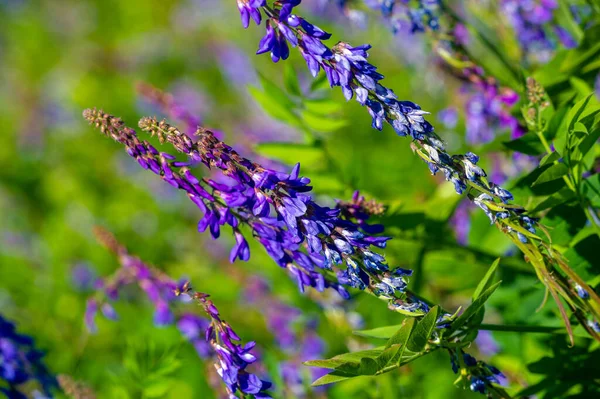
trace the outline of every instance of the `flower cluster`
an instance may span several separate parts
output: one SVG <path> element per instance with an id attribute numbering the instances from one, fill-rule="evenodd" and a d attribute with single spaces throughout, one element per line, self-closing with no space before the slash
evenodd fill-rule
<path id="1" fill-rule="evenodd" d="M 216 358 L 215 368 L 225 385 L 229 398 L 244 397 L 251 394 L 258 399 L 271 397 L 266 391 L 270 388 L 271 384 L 246 371 L 246 368 L 258 359 L 251 353 L 256 343 L 250 342 L 243 346 L 237 342 L 242 341 L 228 323 L 222 320 L 218 310 L 207 294 L 193 291 L 188 282 L 176 282 L 155 268 L 146 264 L 140 259 L 129 254 L 126 248 L 119 244 L 111 234 L 101 229 L 96 229 L 97 237 L 104 245 L 118 256 L 121 267 L 106 283 L 97 285 L 110 300 L 117 300 L 120 289 L 129 284 L 138 284 L 155 305 L 155 323 L 161 325 L 173 323 L 176 319 L 177 327 L 185 338 L 192 343 L 199 355 L 204 358 Z M 198 302 L 211 321 L 203 319 L 192 313 L 184 313 L 176 317 L 172 312 L 169 305 L 177 299 L 189 298 Z M 94 318 L 100 304 L 105 316 L 111 319 L 116 319 L 116 314 L 109 302 L 99 303 L 98 298 L 91 298 L 88 303 L 85 319 L 89 329 L 95 329 Z"/>
<path id="2" fill-rule="evenodd" d="M 310 196 L 309 178 L 299 176 L 299 164 L 288 174 L 267 169 L 241 156 L 228 145 L 218 140 L 212 132 L 199 128 L 194 142 L 176 128 L 152 118 L 143 118 L 139 124 L 143 130 L 157 136 L 161 142 L 168 142 L 188 157 L 188 162 L 175 161 L 172 155 L 156 150 L 148 141 L 141 141 L 134 130 L 126 126 L 120 119 L 96 110 L 85 110 L 84 117 L 118 142 L 124 144 L 128 153 L 143 167 L 151 170 L 168 183 L 187 192 L 188 196 L 204 214 L 198 225 L 198 231 L 209 230 L 213 238 L 219 238 L 222 227 L 227 225 L 232 229 L 235 243 L 230 253 L 230 260 L 248 260 L 250 255 L 249 246 L 241 230 L 242 225 L 250 227 L 254 236 L 278 265 L 289 270 L 302 291 L 306 285 L 321 291 L 327 288 L 335 288 L 344 298 L 349 296 L 344 285 L 368 291 L 388 301 L 390 309 L 419 315 L 428 309 L 427 305 L 405 290 L 407 277 L 412 272 L 398 267 L 391 271 L 383 255 L 373 251 L 372 247 L 384 248 L 389 237 L 371 236 L 358 224 L 340 216 L 340 210 L 319 206 Z M 231 180 L 231 184 L 218 183 L 210 179 L 198 179 L 188 166 L 197 162 L 220 171 Z"/>
<path id="3" fill-rule="evenodd" d="M 478 361 L 472 356 L 462 351 L 462 349 L 455 350 L 449 349 L 451 363 L 452 369 L 455 374 L 460 374 L 460 380 L 467 383 L 471 391 L 483 394 L 489 394 L 492 392 L 499 393 L 499 388 L 494 384 L 500 384 L 500 379 L 505 377 L 503 373 L 495 367 L 488 365 L 482 361 Z"/>
<path id="4" fill-rule="evenodd" d="M 490 220 L 513 241 L 526 256 L 540 278 L 551 291 L 557 302 L 559 294 L 566 300 L 576 316 L 591 335 L 600 340 L 600 336 L 587 326 L 586 317 L 579 310 L 589 317 L 600 318 L 600 297 L 594 295 L 593 304 L 580 301 L 573 288 L 574 283 L 587 286 L 552 247 L 544 242 L 536 233 L 537 221 L 527 215 L 524 208 L 509 203 L 513 198 L 511 193 L 487 179 L 487 173 L 478 165 L 479 157 L 471 152 L 461 155 L 450 155 L 445 150 L 445 145 L 435 133 L 432 125 L 423 118 L 426 112 L 412 102 L 398 100 L 392 90 L 383 86 L 380 82 L 384 77 L 367 61 L 369 45 L 354 47 L 341 41 L 330 49 L 321 42 L 331 36 L 292 13 L 294 7 L 300 4 L 300 0 L 276 1 L 272 8 L 265 1 L 244 3 L 260 16 L 262 10 L 267 16 L 267 34 L 261 42 L 259 54 L 271 46 L 263 47 L 263 43 L 275 43 L 270 37 L 277 37 L 278 46 L 287 46 L 286 42 L 298 47 L 313 75 L 323 69 L 332 87 L 340 86 L 347 100 L 355 96 L 358 102 L 366 107 L 372 118 L 372 127 L 382 131 L 384 121 L 392 126 L 398 135 L 412 137 L 411 149 L 427 163 L 432 174 L 442 172 L 446 180 L 452 182 L 458 195 L 466 192 L 469 199 L 487 214 Z M 403 272 L 396 276 L 397 269 L 386 276 L 395 289 L 402 290 Z M 562 319 L 569 325 L 567 316 Z M 355 285 L 358 281 L 350 279 Z"/>
<path id="5" fill-rule="evenodd" d="M 247 280 L 244 296 L 244 302 L 259 308 L 265 314 L 268 328 L 274 335 L 277 346 L 286 354 L 286 360 L 279 365 L 284 388 L 289 396 L 304 397 L 307 393 L 305 387 L 304 374 L 300 369 L 302 362 L 321 357 L 324 351 L 324 343 L 316 333 L 316 323 L 312 320 L 306 320 L 302 315 L 301 310 L 282 302 L 273 296 L 269 284 L 263 279 L 256 276 Z M 311 374 L 313 381 L 327 372 L 317 368 L 311 368 Z"/>
<path id="6" fill-rule="evenodd" d="M 10 399 L 24 399 L 28 397 L 19 390 L 19 386 L 33 380 L 42 389 L 46 396 L 51 397 L 51 393 L 57 386 L 56 379 L 47 368 L 43 361 L 44 353 L 35 348 L 33 339 L 26 335 L 18 333 L 14 324 L 0 315 L 0 381 L 4 382 L 8 385 L 0 388 L 0 392 Z"/>
<path id="7" fill-rule="evenodd" d="M 218 361 L 215 365 L 217 372 L 225 384 L 230 398 L 236 398 L 238 390 L 242 396 L 251 395 L 257 399 L 271 398 L 268 391 L 272 384 L 267 381 L 261 380 L 257 375 L 247 372 L 246 368 L 258 359 L 252 352 L 256 342 L 249 342 L 242 346 L 240 343 L 241 339 L 226 321 L 222 320 L 218 310 L 207 294 L 193 291 L 187 283 L 180 289 L 176 290 L 177 295 L 186 294 L 198 302 L 211 320 L 205 334 L 206 340 L 210 345 Z"/>
<path id="8" fill-rule="evenodd" d="M 517 37 L 526 56 L 533 58 L 538 62 L 546 62 L 549 60 L 557 46 L 557 41 L 567 48 L 571 48 L 577 45 L 573 37 L 569 34 L 567 30 L 554 22 L 554 14 L 559 6 L 558 0 L 502 0 L 500 6 L 515 31 Z"/>

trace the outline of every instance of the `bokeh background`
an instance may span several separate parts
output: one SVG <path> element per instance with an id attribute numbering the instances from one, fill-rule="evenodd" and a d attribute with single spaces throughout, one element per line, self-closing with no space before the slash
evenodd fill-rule
<path id="1" fill-rule="evenodd" d="M 96 224 L 105 227 L 135 254 L 176 278 L 186 276 L 198 290 L 210 292 L 223 315 L 245 340 L 256 340 L 267 370 L 283 397 L 296 397 L 292 391 L 282 392 L 279 364 L 299 360 L 279 347 L 265 321 L 269 312 L 246 298 L 252 282 L 265 281 L 274 300 L 301 310 L 293 326 L 301 338 L 309 325 L 322 338 L 322 357 L 365 347 L 370 342 L 350 334 L 352 330 L 397 324 L 400 319 L 374 298 L 357 294 L 348 304 L 316 293 L 301 295 L 294 284 L 253 242 L 250 262 L 230 264 L 226 257 L 233 240 L 227 236 L 216 242 L 195 230 L 200 213 L 184 196 L 137 166 L 117 144 L 99 134 L 81 119 L 82 109 L 94 106 L 120 116 L 133 127 L 142 115 L 163 115 L 136 92 L 136 84 L 143 81 L 166 91 L 244 154 L 260 153 L 262 158 L 276 158 L 278 168 L 289 169 L 286 164 L 301 160 L 303 173 L 313 179 L 315 193 L 322 202 L 334 205 L 333 198 L 349 199 L 355 190 L 386 205 L 386 213 L 379 218 L 394 238 L 385 250 L 391 264 L 415 269 L 411 288 L 451 309 L 467 303 L 474 287 L 496 257 L 503 256 L 500 288 L 488 305 L 488 323 L 559 325 L 552 303 L 536 313 L 545 293 L 530 269 L 480 211 L 454 230 L 452 222 L 460 198 L 449 184 L 442 184 L 387 127 L 380 133 L 371 129 L 369 117 L 356 102 L 345 103 L 340 91 L 311 80 L 303 60 L 295 53 L 282 65 L 273 65 L 268 56 L 253 56 L 263 29 L 242 29 L 234 1 L 186 0 L 42 0 L 34 1 L 0 0 L 0 311 L 38 341 L 52 370 L 84 382 L 101 398 L 214 398 L 210 382 L 212 366 L 203 362 L 174 326 L 155 327 L 151 306 L 135 288 L 115 305 L 120 317 L 117 322 L 98 318 L 99 333 L 90 336 L 83 324 L 84 308 L 95 278 L 108 275 L 118 268 L 117 260 L 95 240 L 92 230 Z M 495 142 L 475 146 L 464 141 L 464 115 L 452 113 L 463 101 L 460 84 L 441 69 L 421 39 L 395 36 L 374 18 L 365 29 L 318 2 L 306 0 L 301 7 L 318 25 L 335 34 L 329 42 L 372 43 L 371 58 L 399 97 L 416 102 L 432 113 L 431 120 L 452 151 L 474 150 L 483 158 L 486 166 L 510 174 L 514 165 L 500 144 L 510 133 L 500 131 Z M 565 376 L 574 352 L 567 352 L 565 335 L 500 333 L 483 333 L 472 351 L 503 370 L 514 387 L 549 383 Z M 456 388 L 448 357 L 441 353 L 426 357 L 395 372 L 375 378 L 363 377 L 310 393 L 307 397 L 356 398 L 467 398 L 479 396 Z M 284 93 L 301 92 L 296 107 L 310 107 L 309 126 L 298 128 L 286 122 L 286 112 L 260 101 L 260 94 L 274 85 Z M 500 17 L 484 4 L 476 16 L 495 25 Z M 296 151 L 262 143 L 274 141 L 299 143 Z M 508 50 L 518 52 L 509 32 L 503 32 Z M 301 145 L 317 142 L 322 150 L 313 154 Z M 288 77 L 298 74 L 298 88 Z M 544 361 L 550 355 L 556 363 Z"/>

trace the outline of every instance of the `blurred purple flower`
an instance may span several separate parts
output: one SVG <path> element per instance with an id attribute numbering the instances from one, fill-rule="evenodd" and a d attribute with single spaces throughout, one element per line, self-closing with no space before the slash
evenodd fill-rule
<path id="1" fill-rule="evenodd" d="M 256 72 L 249 57 L 234 44 L 230 43 L 225 44 L 217 44 L 215 52 L 220 66 L 220 70 L 226 75 L 226 81 L 232 84 L 233 87 L 239 88 L 248 85 L 256 84 L 258 80 Z"/>
<path id="2" fill-rule="evenodd" d="M 470 219 L 470 210 L 473 209 L 472 203 L 465 201 L 461 201 L 457 207 L 450 221 L 450 225 L 451 225 L 455 232 L 456 238 L 458 243 L 462 245 L 467 245 L 468 241 L 471 224 Z"/>
<path id="3" fill-rule="evenodd" d="M 315 333 L 316 323 L 311 321 L 307 321 L 300 309 L 282 303 L 278 298 L 274 296 L 267 281 L 262 278 L 255 276 L 247 280 L 244 295 L 245 302 L 253 305 L 266 315 L 268 328 L 274 335 L 279 348 L 285 352 L 286 360 L 280 364 L 280 370 L 286 392 L 297 397 L 305 397 L 307 393 L 305 388 L 307 382 L 303 379 L 302 362 L 322 357 L 325 351 L 324 341 Z M 311 371 L 313 379 L 318 378 L 329 371 L 323 369 L 313 368 Z"/>
<path id="4" fill-rule="evenodd" d="M 500 346 L 494 338 L 491 332 L 484 330 L 480 330 L 476 338 L 475 342 L 477 345 L 480 353 L 486 356 L 492 356 L 496 354 L 500 351 Z"/>
<path id="5" fill-rule="evenodd" d="M 77 263 L 71 270 L 71 283 L 76 290 L 84 292 L 93 289 L 96 278 L 96 273 L 94 269 L 86 263 Z"/>
<path id="6" fill-rule="evenodd" d="M 454 107 L 448 107 L 438 112 L 437 117 L 439 121 L 443 124 L 445 128 L 450 129 L 455 128 L 458 122 L 458 110 Z"/>

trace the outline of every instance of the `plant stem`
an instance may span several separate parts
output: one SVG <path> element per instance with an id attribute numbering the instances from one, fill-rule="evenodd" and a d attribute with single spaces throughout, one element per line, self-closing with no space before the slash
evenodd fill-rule
<path id="1" fill-rule="evenodd" d="M 560 327 L 533 326 L 525 325 L 505 325 L 487 324 L 481 323 L 478 328 L 479 330 L 494 331 L 508 332 L 531 333 L 561 334 L 559 335 L 567 334 L 564 328 Z"/>

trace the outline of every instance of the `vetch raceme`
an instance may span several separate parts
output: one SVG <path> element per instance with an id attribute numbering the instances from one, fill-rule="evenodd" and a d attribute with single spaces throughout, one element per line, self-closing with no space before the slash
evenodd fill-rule
<path id="1" fill-rule="evenodd" d="M 36 388 L 41 389 L 47 397 L 52 397 L 52 393 L 58 386 L 54 375 L 52 375 L 43 361 L 44 353 L 35 347 L 33 338 L 17 332 L 15 324 L 6 319 L 0 314 L 0 392 L 10 399 L 25 399 L 28 397 L 22 392 L 20 388 L 23 384 L 32 383 Z"/>
<path id="2" fill-rule="evenodd" d="M 320 206 L 307 194 L 313 189 L 308 184 L 310 180 L 299 175 L 299 165 L 295 166 L 290 174 L 273 171 L 242 157 L 229 146 L 217 139 L 212 132 L 199 128 L 195 142 L 174 127 L 153 118 L 144 118 L 139 122 L 142 129 L 158 137 L 161 142 L 168 142 L 188 157 L 188 162 L 175 161 L 172 155 L 156 150 L 148 141 L 141 141 L 134 130 L 126 126 L 120 119 L 96 110 L 85 110 L 85 118 L 115 140 L 125 145 L 127 152 L 143 167 L 152 171 L 168 183 L 187 192 L 188 196 L 204 214 L 198 225 L 198 231 L 209 230 L 214 239 L 220 236 L 222 226 L 228 225 L 232 230 L 236 242 L 230 253 L 230 260 L 248 260 L 250 255 L 248 244 L 240 228 L 244 225 L 250 227 L 253 235 L 278 264 L 289 271 L 302 291 L 306 285 L 321 291 L 327 288 L 336 289 L 344 298 L 349 296 L 344 286 L 350 286 L 373 294 L 388 302 L 388 306 L 395 311 L 419 316 L 428 310 L 428 306 L 405 289 L 411 271 L 398 268 L 391 271 L 383 256 L 373 251 L 373 247 L 383 248 L 390 237 L 372 236 L 358 224 L 340 216 L 340 210 Z M 231 184 L 218 183 L 212 180 L 197 178 L 188 167 L 192 163 L 202 163 L 208 167 L 220 170 L 230 178 Z"/>
<path id="3" fill-rule="evenodd" d="M 97 227 L 96 232 L 97 239 L 119 257 L 121 268 L 116 272 L 99 287 L 109 299 L 114 301 L 118 298 L 119 290 L 130 284 L 138 284 L 155 305 L 155 324 L 162 325 L 176 322 L 177 327 L 184 337 L 193 345 L 200 357 L 216 360 L 215 367 L 224 384 L 229 398 L 246 398 L 250 395 L 257 399 L 270 398 L 268 391 L 272 383 L 260 379 L 257 375 L 248 372 L 246 368 L 257 361 L 257 357 L 252 353 L 255 343 L 249 342 L 243 346 L 239 343 L 241 339 L 226 321 L 222 320 L 218 310 L 207 294 L 194 291 L 188 282 L 176 282 L 159 270 L 146 264 L 141 259 L 129 254 L 126 248 L 117 242 L 113 235 Z M 197 302 L 208 317 L 208 321 L 192 313 L 186 312 L 176 316 L 171 308 L 174 302 L 187 297 Z M 116 319 L 116 313 L 110 304 L 97 297 L 89 300 L 85 318 L 87 324 L 94 319 L 94 314 L 89 312 L 91 308 L 95 313 L 100 306 L 108 319 Z M 87 327 L 96 328 L 93 324 Z"/>
<path id="4" fill-rule="evenodd" d="M 197 302 L 211 319 L 205 334 L 206 340 L 210 345 L 218 361 L 215 365 L 217 372 L 225 384 L 227 392 L 230 398 L 246 398 L 248 394 L 257 399 L 270 398 L 268 391 L 273 385 L 269 382 L 261 379 L 256 375 L 248 372 L 246 368 L 257 361 L 257 357 L 252 352 L 256 342 L 249 342 L 244 345 L 240 343 L 241 339 L 226 321 L 222 319 L 218 310 L 207 294 L 193 291 L 189 284 L 184 284 L 181 289 L 176 289 L 176 295 L 186 294 Z"/>
<path id="5" fill-rule="evenodd" d="M 600 336 L 588 327 L 587 319 L 600 320 L 600 297 L 593 292 L 591 301 L 583 301 L 574 290 L 575 282 L 590 292 L 590 288 L 569 266 L 560 254 L 537 234 L 536 227 L 541 227 L 536 220 L 526 215 L 526 210 L 522 207 L 508 203 L 514 198 L 511 193 L 487 179 L 487 173 L 478 165 L 479 157 L 471 152 L 461 155 L 451 155 L 447 153 L 443 142 L 435 133 L 432 125 L 423 118 L 426 112 L 412 102 L 398 100 L 393 92 L 379 83 L 384 77 L 367 61 L 369 44 L 355 47 L 340 41 L 330 49 L 321 42 L 331 36 L 291 12 L 301 1 L 275 1 L 272 7 L 264 2 L 254 8 L 257 12 L 264 12 L 266 16 L 267 34 L 261 42 L 259 53 L 271 50 L 275 61 L 279 61 L 282 47 L 297 46 L 307 63 L 309 69 L 314 76 L 323 68 L 331 86 L 340 86 L 347 100 L 355 96 L 357 101 L 367 109 L 372 118 L 372 127 L 381 131 L 385 122 L 392 126 L 398 135 L 412 137 L 411 149 L 426 162 L 432 174 L 442 172 L 446 180 L 452 182 L 458 195 L 466 192 L 468 198 L 487 214 L 490 220 L 518 246 L 550 292 L 560 308 L 565 323 L 570 332 L 570 323 L 559 297 L 563 297 L 580 322 L 594 338 L 600 341 Z M 386 281 L 380 278 L 377 288 L 384 292 L 388 281 L 398 290 L 404 289 L 393 273 L 403 273 L 397 269 L 393 272 L 386 271 Z M 361 283 L 350 274 L 348 281 L 360 287 Z M 352 261 L 348 263 L 348 271 L 357 270 Z"/>

